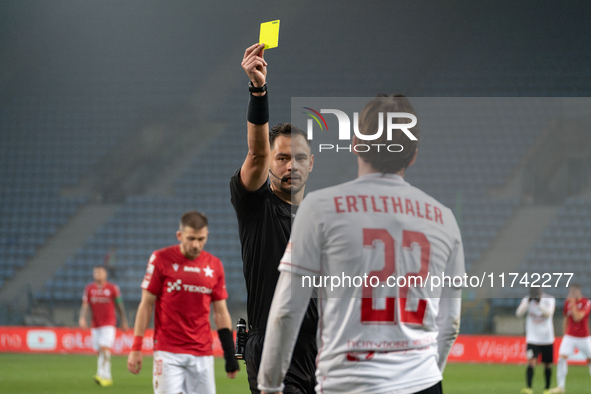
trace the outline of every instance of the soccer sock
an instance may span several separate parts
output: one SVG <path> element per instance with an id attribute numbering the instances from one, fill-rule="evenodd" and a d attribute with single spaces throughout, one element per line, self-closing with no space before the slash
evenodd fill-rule
<path id="1" fill-rule="evenodd" d="M 545 368 L 545 380 L 546 384 L 545 387 L 546 389 L 550 388 L 551 380 L 552 370 L 553 369 L 549 366 Z"/>
<path id="2" fill-rule="evenodd" d="M 103 377 L 108 380 L 112 380 L 111 373 L 111 354 L 109 350 L 104 351 L 105 355 L 103 367 L 103 373 L 104 373 Z"/>
<path id="3" fill-rule="evenodd" d="M 557 366 L 557 381 L 558 387 L 564 388 L 567 374 L 567 359 L 563 357 L 560 357 Z"/>
<path id="4" fill-rule="evenodd" d="M 530 388 L 531 388 L 534 374 L 534 368 L 530 365 L 528 365 L 526 374 L 527 380 L 527 387 Z"/>
<path id="5" fill-rule="evenodd" d="M 99 351 L 98 361 L 97 366 L 97 374 L 95 374 L 102 378 L 103 374 L 104 356 L 103 352 L 101 351 Z"/>

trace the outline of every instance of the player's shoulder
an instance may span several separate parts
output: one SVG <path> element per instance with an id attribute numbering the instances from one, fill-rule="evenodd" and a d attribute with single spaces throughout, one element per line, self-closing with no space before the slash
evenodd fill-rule
<path id="1" fill-rule="evenodd" d="M 312 205 L 316 206 L 324 201 L 326 202 L 331 201 L 336 197 L 346 195 L 344 194 L 350 193 L 359 192 L 359 184 L 362 178 L 356 178 L 356 179 L 342 183 L 336 185 L 330 186 L 307 193 L 305 198 L 302 203 L 302 204 Z"/>
<path id="2" fill-rule="evenodd" d="M 209 263 L 217 264 L 221 265 L 221 259 L 218 258 L 218 257 L 207 251 L 203 250 L 204 251 L 201 251 L 200 257 L 205 261 Z"/>
<path id="3" fill-rule="evenodd" d="M 172 246 L 165 247 L 154 251 L 151 256 L 149 262 L 155 264 L 164 260 L 168 260 L 174 257 L 177 253 L 176 253 L 179 246 L 177 245 L 170 245 Z"/>
<path id="4" fill-rule="evenodd" d="M 301 205 L 314 205 L 314 206 L 324 200 L 328 201 L 330 199 L 338 195 L 342 188 L 338 187 L 342 185 L 336 185 L 332 186 L 307 193 Z"/>
<path id="5" fill-rule="evenodd" d="M 336 185 L 320 189 L 307 193 L 305 197 L 298 208 L 296 217 L 300 217 L 304 216 L 309 220 L 313 218 L 316 220 L 321 220 L 325 213 L 331 213 L 332 203 L 335 197 L 343 195 L 346 190 L 345 183 Z"/>

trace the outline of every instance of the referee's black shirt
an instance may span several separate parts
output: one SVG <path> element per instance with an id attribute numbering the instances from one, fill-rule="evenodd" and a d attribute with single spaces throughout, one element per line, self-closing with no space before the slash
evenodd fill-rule
<path id="1" fill-rule="evenodd" d="M 271 304 L 279 274 L 278 267 L 290 237 L 292 220 L 292 212 L 296 213 L 297 207 L 282 200 L 272 192 L 267 181 L 258 190 L 250 192 L 245 189 L 240 182 L 240 168 L 230 180 L 231 200 L 237 215 L 242 252 L 243 268 L 247 291 L 247 311 L 248 325 L 253 329 L 264 330 L 266 326 Z M 305 334 L 315 335 L 318 321 L 318 314 L 316 300 L 312 298 L 303 321 L 300 332 Z"/>

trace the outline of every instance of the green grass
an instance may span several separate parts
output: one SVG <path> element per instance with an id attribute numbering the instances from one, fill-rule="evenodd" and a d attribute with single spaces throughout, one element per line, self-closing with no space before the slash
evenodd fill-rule
<path id="1" fill-rule="evenodd" d="M 0 393 L 5 394 L 43 394 L 48 393 L 70 394 L 81 394 L 106 392 L 110 394 L 127 393 L 153 393 L 152 384 L 152 357 L 144 357 L 143 368 L 139 375 L 133 375 L 127 371 L 126 362 L 126 357 L 116 356 L 112 357 L 112 373 L 114 385 L 110 387 L 100 387 L 93 381 L 93 376 L 96 372 L 97 356 L 71 355 L 0 354 Z M 223 359 L 215 358 L 215 366 L 217 393 L 221 394 L 230 393 L 234 394 L 249 393 L 245 365 L 241 364 L 241 369 L 236 379 L 228 379 L 225 372 Z"/>
<path id="2" fill-rule="evenodd" d="M 503 365 L 481 364 L 448 364 L 445 370 L 443 385 L 445 394 L 472 394 L 476 393 L 491 394 L 519 394 L 522 388 L 526 387 L 525 377 L 526 365 Z M 585 366 L 574 366 L 570 365 L 568 371 L 566 386 L 567 392 L 574 394 L 584 394 L 591 393 L 591 378 L 589 374 L 589 368 Z M 544 387 L 544 371 L 542 366 L 536 366 L 533 382 L 534 394 L 542 394 Z M 556 367 L 554 364 L 551 387 L 556 387 Z"/>
<path id="3" fill-rule="evenodd" d="M 152 393 L 151 375 L 152 367 L 152 357 L 145 357 L 143 371 L 137 376 L 126 371 L 126 357 L 113 357 L 113 372 L 114 387 L 102 388 L 95 384 L 92 378 L 96 370 L 96 356 L 60 355 L 0 354 L 0 394 L 57 393 L 64 394 L 73 393 L 80 394 L 106 392 L 110 394 L 121 393 Z M 524 386 L 525 374 L 525 365 L 448 364 L 443 381 L 445 394 L 472 394 L 476 393 L 491 394 L 519 393 Z M 226 379 L 222 359 L 215 359 L 217 393 L 222 394 L 234 394 L 249 393 L 244 364 L 235 380 Z M 584 394 L 591 393 L 591 378 L 587 367 L 570 365 L 567 380 L 567 389 L 569 393 Z M 543 370 L 538 366 L 534 379 L 534 389 L 536 394 L 542 394 Z M 555 384 L 555 376 L 553 372 L 553 387 Z"/>

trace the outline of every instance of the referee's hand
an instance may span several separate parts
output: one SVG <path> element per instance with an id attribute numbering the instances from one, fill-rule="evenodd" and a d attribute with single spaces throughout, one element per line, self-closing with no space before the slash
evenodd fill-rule
<path id="1" fill-rule="evenodd" d="M 267 64 L 263 57 L 264 53 L 264 44 L 255 44 L 246 49 L 242 62 L 242 66 L 254 86 L 259 87 L 263 86 L 266 82 L 267 68 L 266 69 Z"/>

